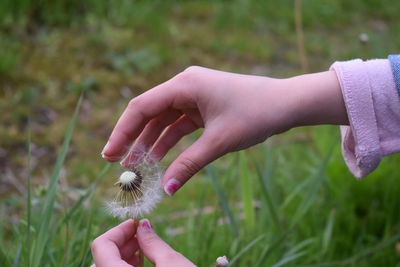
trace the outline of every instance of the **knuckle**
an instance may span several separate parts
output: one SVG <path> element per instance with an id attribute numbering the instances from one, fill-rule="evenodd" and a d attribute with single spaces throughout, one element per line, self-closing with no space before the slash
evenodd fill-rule
<path id="1" fill-rule="evenodd" d="M 157 117 L 151 119 L 150 123 L 152 128 L 155 129 L 163 128 L 161 130 L 167 125 L 168 125 L 166 120 L 161 118 L 157 116 Z"/>
<path id="2" fill-rule="evenodd" d="M 209 147 L 209 148 L 212 152 L 212 154 L 217 154 L 224 153 L 226 149 L 227 145 L 227 141 L 228 137 L 224 134 L 217 134 L 213 135 L 207 136 L 209 137 L 205 139 L 205 145 Z"/>
<path id="3" fill-rule="evenodd" d="M 128 104 L 128 108 L 130 109 L 135 108 L 140 104 L 140 102 L 139 98 L 135 97 L 136 98 L 131 99 Z"/>
<path id="4" fill-rule="evenodd" d="M 178 261 L 183 257 L 185 257 L 180 253 L 171 249 L 167 251 L 163 253 L 162 253 L 158 259 L 159 262 L 161 263 L 166 262 L 167 259 L 169 263 L 170 262 L 180 262 Z M 157 264 L 157 259 L 156 261 L 156 266 Z"/>
<path id="5" fill-rule="evenodd" d="M 142 105 L 142 101 L 140 97 L 136 97 L 132 99 L 131 99 L 128 104 L 127 109 L 131 111 L 132 112 L 136 113 L 136 116 L 140 116 L 140 118 L 147 118 L 146 107 L 145 105 Z"/>
<path id="6" fill-rule="evenodd" d="M 202 69 L 202 67 L 193 65 L 188 67 L 183 71 L 186 72 L 197 72 Z"/>
<path id="7" fill-rule="evenodd" d="M 174 129 L 176 136 L 184 136 L 185 134 L 185 132 L 183 128 L 181 127 L 177 127 Z"/>
<path id="8" fill-rule="evenodd" d="M 176 76 L 175 79 L 185 84 L 193 84 L 199 82 L 201 78 L 201 71 L 202 67 L 196 66 L 190 66 Z"/>
<path id="9" fill-rule="evenodd" d="M 100 242 L 101 242 L 99 238 L 96 238 L 96 239 L 92 241 L 91 246 L 91 250 L 92 254 L 95 254 L 93 255 L 97 254 L 98 250 L 99 250 L 99 246 Z"/>
<path id="10" fill-rule="evenodd" d="M 158 239 L 156 235 L 152 234 L 149 233 L 149 234 L 143 236 L 142 238 L 143 244 L 147 245 L 145 246 L 150 246 L 156 242 L 158 241 Z"/>
<path id="11" fill-rule="evenodd" d="M 194 160 L 185 157 L 180 161 L 181 167 L 182 165 L 182 170 L 187 177 L 191 177 L 201 169 L 201 165 L 194 161 Z"/>

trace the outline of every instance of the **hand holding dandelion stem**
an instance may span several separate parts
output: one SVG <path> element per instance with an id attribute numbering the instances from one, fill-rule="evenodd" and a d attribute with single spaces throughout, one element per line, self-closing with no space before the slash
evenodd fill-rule
<path id="1" fill-rule="evenodd" d="M 204 128 L 201 137 L 177 157 L 165 172 L 162 181 L 165 191 L 171 195 L 199 170 L 212 161 L 230 152 L 240 150 L 262 142 L 272 135 L 286 131 L 296 126 L 320 124 L 349 124 L 339 84 L 334 71 L 304 75 L 286 79 L 275 79 L 257 76 L 235 74 L 198 67 L 191 67 L 168 81 L 155 87 L 132 100 L 118 121 L 101 155 L 108 161 L 119 161 L 132 142 L 136 140 L 131 150 L 133 155 L 145 147 L 153 158 L 161 159 L 182 137 L 200 128 Z M 135 156 L 127 156 L 132 161 Z"/>
<path id="2" fill-rule="evenodd" d="M 162 172 L 162 168 L 155 162 L 143 154 L 141 159 L 133 164 L 135 165 L 129 164 L 126 166 L 130 169 L 125 171 L 120 175 L 118 180 L 115 184 L 119 186 L 119 191 L 114 200 L 108 204 L 108 209 L 111 215 L 121 218 L 131 217 L 135 223 L 133 228 L 137 229 L 138 225 L 138 217 L 142 216 L 148 213 L 153 209 L 155 205 L 160 199 L 160 179 Z M 139 248 L 136 253 L 138 267 L 144 266 L 143 255 Z"/>
<path id="3" fill-rule="evenodd" d="M 174 250 L 167 244 L 157 236 L 148 220 L 144 219 L 140 221 L 137 227 L 134 225 L 139 222 L 129 219 L 98 237 L 93 241 L 91 249 L 94 261 L 96 267 L 126 267 L 139 266 L 141 259 L 137 252 L 141 250 L 146 257 L 157 267 L 191 267 L 196 266 L 183 256 Z"/>

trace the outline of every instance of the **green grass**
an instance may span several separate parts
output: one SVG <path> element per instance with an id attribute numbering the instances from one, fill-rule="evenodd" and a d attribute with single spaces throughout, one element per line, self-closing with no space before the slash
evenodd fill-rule
<path id="1" fill-rule="evenodd" d="M 105 213 L 104 202 L 113 197 L 113 182 L 120 172 L 119 165 L 106 164 L 99 155 L 114 123 L 130 98 L 165 80 L 190 65 L 199 65 L 231 71 L 284 77 L 301 73 L 295 33 L 293 1 L 64 1 L 3 0 L 0 4 L 0 96 L 1 125 L 0 163 L 4 172 L 0 194 L 0 266 L 87 266 L 91 264 L 90 241 L 119 222 Z M 218 256 L 227 255 L 234 266 L 399 266 L 400 256 L 395 247 L 400 241 L 400 187 L 398 166 L 399 156 L 394 155 L 383 160 L 378 170 L 362 180 L 357 180 L 349 173 L 340 153 L 338 127 L 323 126 L 316 128 L 297 129 L 244 152 L 230 154 L 208 166 L 172 198 L 166 198 L 149 217 L 158 233 L 177 250 L 200 266 L 211 266 Z M 366 58 L 383 57 L 400 49 L 398 13 L 400 1 L 303 0 L 303 26 L 306 52 L 311 71 L 325 70 L 333 61 L 359 57 Z M 167 165 L 191 140 L 186 139 L 162 162 Z M 368 33 L 371 41 L 363 47 L 357 37 L 362 31 Z"/>
<path id="2" fill-rule="evenodd" d="M 250 265 L 255 266 L 372 266 L 380 265 L 394 266 L 400 257 L 394 253 L 394 245 L 400 238 L 400 215 L 397 211 L 398 198 L 400 189 L 393 184 L 397 178 L 396 172 L 390 172 L 396 168 L 398 157 L 390 158 L 383 163 L 381 170 L 362 182 L 354 180 L 341 164 L 337 135 L 328 138 L 331 142 L 330 146 L 320 148 L 307 144 L 292 142 L 283 146 L 263 145 L 252 149 L 246 154 L 228 156 L 207 168 L 211 183 L 203 177 L 189 184 L 173 201 L 186 201 L 187 191 L 197 187 L 204 193 L 198 198 L 193 198 L 184 210 L 202 209 L 208 204 L 216 209 L 211 213 L 201 213 L 175 218 L 164 210 L 161 217 L 158 211 L 153 213 L 156 231 L 177 249 L 201 266 L 210 266 L 215 257 L 226 254 L 231 260 L 232 266 Z M 117 222 L 107 217 L 98 198 L 94 200 L 92 194 L 105 177 L 110 175 L 110 165 L 106 165 L 89 188 L 80 193 L 80 197 L 66 209 L 59 207 L 66 192 L 62 192 L 57 185 L 62 164 L 72 137 L 72 132 L 77 116 L 75 112 L 69 126 L 48 188 L 43 196 L 37 199 L 40 204 L 35 206 L 32 201 L 28 201 L 28 210 L 31 214 L 27 221 L 21 219 L 5 236 L 1 250 L 1 262 L 22 266 L 42 266 L 46 264 L 53 266 L 86 266 L 90 264 L 89 244 L 92 239 Z M 243 184 L 234 173 L 240 170 L 240 176 L 248 172 L 252 191 L 242 191 Z M 246 212 L 246 202 L 243 198 L 243 192 L 251 195 L 245 196 L 258 204 L 251 214 Z M 314 137 L 328 136 L 333 127 L 323 127 L 312 133 Z M 167 227 L 183 227 L 184 233 L 174 236 L 166 235 Z M 216 202 L 204 203 L 214 193 L 220 205 Z M 342 169 L 342 176 L 336 176 L 337 168 Z M 249 227 L 249 222 L 256 216 L 256 220 Z M 236 206 L 237 202 L 243 202 L 243 207 Z M 252 165 L 243 159 L 252 159 Z M 2 220 L 2 229 L 7 227 Z M 262 176 L 258 180 L 254 174 Z M 242 162 L 236 168 L 238 160 Z M 30 241 L 26 241 L 28 232 Z M 210 190 L 214 186 L 215 193 Z M 168 208 L 172 213 L 174 208 Z"/>

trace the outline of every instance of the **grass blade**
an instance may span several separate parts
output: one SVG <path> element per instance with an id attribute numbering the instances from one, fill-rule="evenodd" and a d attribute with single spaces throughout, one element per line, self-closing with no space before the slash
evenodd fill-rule
<path id="1" fill-rule="evenodd" d="M 16 256 L 14 262 L 12 266 L 15 267 L 16 267 L 20 266 L 20 262 L 21 254 L 22 247 L 20 244 L 18 247 Z"/>
<path id="2" fill-rule="evenodd" d="M 234 266 L 234 265 L 240 258 L 243 255 L 248 251 L 255 245 L 265 237 L 265 235 L 260 235 L 249 243 L 240 251 L 234 256 L 230 262 L 229 266 Z"/>
<path id="3" fill-rule="evenodd" d="M 255 266 L 257 267 L 264 263 L 267 259 L 269 255 L 271 255 L 272 252 L 277 249 L 286 238 L 289 233 L 289 232 L 293 230 L 293 228 L 289 229 L 276 239 L 268 248 L 264 249 L 264 250 L 260 257 Z"/>
<path id="4" fill-rule="evenodd" d="M 306 190 L 309 192 L 307 196 L 303 198 L 303 199 L 297 208 L 291 224 L 292 226 L 297 224 L 301 219 L 308 211 L 314 202 L 317 195 L 318 190 L 321 186 L 323 181 L 325 171 L 330 160 L 332 156 L 337 143 L 336 138 L 330 147 L 322 162 L 316 172 L 308 179 L 310 187 Z"/>
<path id="5" fill-rule="evenodd" d="M 243 206 L 245 218 L 244 219 L 246 226 L 247 230 L 252 230 L 255 224 L 255 216 L 253 204 L 253 193 L 251 181 L 252 175 L 250 175 L 249 167 L 246 160 L 246 156 L 244 151 L 239 151 L 239 169 L 240 177 L 239 177 L 241 188 Z"/>
<path id="6" fill-rule="evenodd" d="M 380 242 L 374 246 L 364 250 L 350 258 L 342 260 L 329 262 L 322 263 L 318 264 L 303 266 L 304 267 L 315 267 L 336 266 L 355 266 L 356 262 L 365 257 L 367 257 L 379 250 L 384 248 L 400 240 L 400 232 L 398 232 L 390 238 L 387 239 Z"/>
<path id="7" fill-rule="evenodd" d="M 208 175 L 217 194 L 221 208 L 228 217 L 229 221 L 233 231 L 236 236 L 239 236 L 239 229 L 237 225 L 237 223 L 230 208 L 229 204 L 224 192 L 218 182 L 215 173 L 214 168 L 211 166 L 213 165 L 209 165 L 205 167 L 205 169 Z"/>
<path id="8" fill-rule="evenodd" d="M 305 255 L 305 252 L 301 252 L 293 254 L 292 254 L 286 257 L 285 257 L 279 261 L 279 262 L 271 266 L 274 267 L 279 267 L 284 265 L 290 262 L 295 260 L 300 257 Z"/>
<path id="9" fill-rule="evenodd" d="M 265 200 L 266 205 L 269 213 L 272 219 L 272 221 L 276 228 L 277 229 L 281 230 L 282 226 L 280 223 L 280 221 L 275 203 L 273 202 L 272 197 L 269 190 L 265 180 L 265 176 L 261 170 L 260 166 L 256 163 L 255 165 L 258 179 L 261 186 L 261 192 Z"/>
<path id="10" fill-rule="evenodd" d="M 299 251 L 302 249 L 307 246 L 311 244 L 316 241 L 312 238 L 311 238 L 301 242 L 290 249 L 278 262 L 273 265 L 273 267 L 279 267 L 287 264 L 288 263 L 293 261 L 305 255 L 306 255 L 306 251 Z"/>
<path id="11" fill-rule="evenodd" d="M 32 164 L 31 166 L 32 160 L 32 144 L 31 140 L 32 136 L 31 121 L 31 117 L 29 117 L 28 120 L 28 149 L 27 178 L 28 179 L 27 186 L 27 197 L 26 201 L 27 213 L 27 219 L 26 240 L 26 263 L 28 267 L 30 267 L 31 247 L 31 224 L 32 198 L 31 194 L 32 190 Z"/>
<path id="12" fill-rule="evenodd" d="M 78 102 L 71 120 L 67 128 L 66 134 L 62 145 L 58 155 L 57 159 L 46 194 L 44 206 L 40 216 L 41 216 L 41 221 L 35 244 L 34 249 L 32 256 L 32 266 L 37 267 L 41 265 L 41 261 L 50 236 L 49 229 L 52 217 L 54 203 L 56 198 L 57 189 L 57 185 L 62 167 L 64 163 L 68 150 L 72 137 L 73 130 L 76 123 L 83 97 L 83 95 L 81 95 Z"/>
<path id="13" fill-rule="evenodd" d="M 112 165 L 112 163 L 106 163 L 106 164 L 103 168 L 98 176 L 85 193 L 76 201 L 72 207 L 68 209 L 67 213 L 60 219 L 56 227 L 55 228 L 56 233 L 60 228 L 63 225 L 78 211 L 84 201 L 91 197 L 95 190 L 98 184 L 102 181 L 105 176 L 106 173 L 108 172 Z"/>
<path id="14" fill-rule="evenodd" d="M 324 254 L 328 251 L 329 243 L 330 245 L 335 219 L 335 210 L 332 210 L 330 213 L 325 229 L 323 234 L 322 241 L 322 253 Z"/>

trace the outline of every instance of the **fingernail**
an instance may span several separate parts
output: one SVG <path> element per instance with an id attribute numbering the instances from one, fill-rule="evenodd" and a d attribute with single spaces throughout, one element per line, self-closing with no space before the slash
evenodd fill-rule
<path id="1" fill-rule="evenodd" d="M 177 180 L 174 178 L 172 178 L 168 180 L 164 187 L 164 191 L 170 196 L 171 196 L 181 187 L 181 183 Z"/>
<path id="2" fill-rule="evenodd" d="M 139 223 L 139 227 L 143 228 L 143 229 L 148 231 L 152 229 L 152 226 L 149 220 L 147 219 L 142 219 Z"/>
<path id="3" fill-rule="evenodd" d="M 108 149 L 109 145 L 109 140 L 104 147 L 101 153 L 101 154 L 104 159 L 105 155 L 104 157 L 104 152 Z"/>
<path id="4" fill-rule="evenodd" d="M 121 162 L 120 160 L 120 165 L 123 167 L 128 168 L 128 164 L 126 163 L 130 162 L 126 159 L 128 158 L 124 158 Z"/>
<path id="5" fill-rule="evenodd" d="M 137 165 L 138 161 L 139 161 L 137 156 L 133 155 L 129 155 L 125 157 L 120 163 L 121 166 L 126 168 L 130 168 L 129 167 Z"/>
<path id="6" fill-rule="evenodd" d="M 154 164 L 155 163 L 156 163 L 160 162 L 161 158 L 152 154 L 149 154 L 148 159 L 149 162 Z"/>

